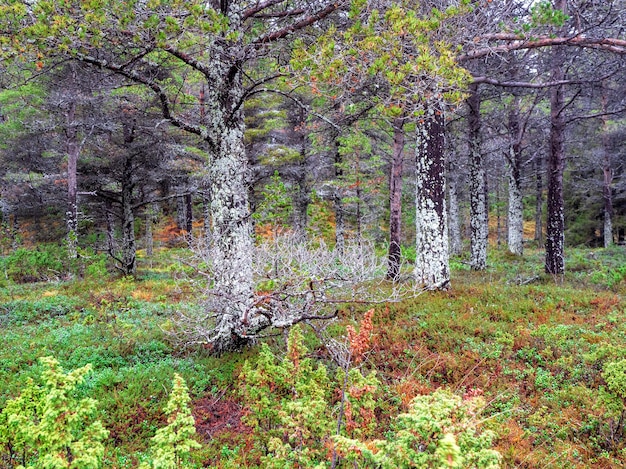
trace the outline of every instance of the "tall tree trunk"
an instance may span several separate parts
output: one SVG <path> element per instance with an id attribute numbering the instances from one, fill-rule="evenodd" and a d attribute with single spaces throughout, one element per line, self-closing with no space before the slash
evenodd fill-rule
<path id="1" fill-rule="evenodd" d="M 176 224 L 178 229 L 185 232 L 186 226 L 186 206 L 184 196 L 176 196 Z M 180 188 L 176 190 L 180 193 Z"/>
<path id="2" fill-rule="evenodd" d="M 136 244 L 134 228 L 133 195 L 134 186 L 132 164 L 132 157 L 128 156 L 125 161 L 121 182 L 122 220 L 122 236 L 121 269 L 124 275 L 135 275 L 136 271 Z"/>
<path id="3" fill-rule="evenodd" d="M 467 100 L 469 108 L 468 124 L 469 128 L 470 174 L 470 224 L 471 228 L 470 249 L 470 266 L 472 270 L 482 270 L 486 268 L 488 238 L 488 213 L 486 179 L 480 140 L 480 110 L 481 100 L 477 85 L 470 85 L 470 96 Z"/>
<path id="4" fill-rule="evenodd" d="M 536 197 L 535 212 L 535 230 L 534 239 L 540 248 L 543 242 L 543 179 L 542 175 L 543 167 L 543 155 L 538 151 L 534 159 L 535 173 L 535 183 L 536 181 L 535 190 Z"/>
<path id="5" fill-rule="evenodd" d="M 335 152 L 334 156 L 335 178 L 337 186 L 333 195 L 333 205 L 335 213 L 335 248 L 340 255 L 344 252 L 345 244 L 345 224 L 343 198 L 342 194 L 343 190 L 341 186 L 343 182 L 343 178 L 344 174 L 342 157 L 340 151 L 339 135 L 335 135 L 334 142 Z"/>
<path id="6" fill-rule="evenodd" d="M 77 197 L 77 163 L 80 150 L 80 146 L 78 140 L 78 131 L 76 121 L 76 102 L 71 100 L 65 117 L 66 119 L 65 127 L 67 160 L 67 191 L 68 196 L 66 217 L 67 231 L 67 242 L 68 256 L 71 258 L 77 258 L 77 238 L 78 220 Z"/>
<path id="7" fill-rule="evenodd" d="M 520 123 L 519 108 L 519 99 L 515 96 L 508 115 L 509 139 L 509 153 L 507 156 L 507 170 L 509 190 L 508 193 L 508 221 L 507 238 L 508 248 L 511 253 L 522 256 L 523 252 L 523 203 L 521 181 L 522 149 L 522 131 Z"/>
<path id="8" fill-rule="evenodd" d="M 204 241 L 206 246 L 210 246 L 212 237 L 211 209 L 211 200 L 210 191 L 209 187 L 205 187 L 202 192 L 203 216 L 204 237 Z"/>
<path id="9" fill-rule="evenodd" d="M 207 126 L 212 156 L 208 179 L 210 184 L 212 232 L 210 254 L 214 272 L 213 296 L 216 300 L 211 306 L 216 316 L 216 323 L 205 339 L 217 351 L 240 346 L 249 341 L 248 337 L 268 322 L 265 317 L 257 314 L 254 308 L 253 269 L 253 236 L 248 195 L 249 175 L 249 164 L 244 145 L 244 122 L 241 101 L 243 94 L 241 69 L 238 63 L 226 64 L 218 60 L 214 60 L 211 69 L 214 75 L 207 90 Z"/>
<path id="10" fill-rule="evenodd" d="M 300 148 L 300 154 L 294 182 L 295 186 L 293 201 L 294 205 L 293 216 L 293 225 L 296 236 L 299 240 L 305 240 L 307 236 L 308 212 L 308 208 L 310 200 L 309 188 L 307 184 L 307 138 L 306 133 L 302 130 L 296 130 L 298 133 L 298 137 Z M 301 108 L 301 113 L 295 129 L 303 129 L 306 121 L 306 114 L 304 108 Z"/>
<path id="11" fill-rule="evenodd" d="M 416 260 L 414 273 L 417 282 L 430 289 L 444 289 L 448 287 L 450 279 L 449 266 L 449 249 L 447 227 L 447 218 L 445 194 L 444 116 L 442 110 L 429 108 L 422 124 L 418 126 L 417 133 L 416 160 Z"/>
<path id="12" fill-rule="evenodd" d="M 461 224 L 458 197 L 458 177 L 456 163 L 454 160 L 455 156 L 452 154 L 448 161 L 448 175 L 447 179 L 448 183 L 449 215 L 449 225 L 450 253 L 453 255 L 459 255 L 462 251 L 462 247 Z"/>
<path id="13" fill-rule="evenodd" d="M 115 238 L 115 225 L 112 202 L 108 199 L 105 199 L 105 212 L 104 210 L 106 226 L 107 244 L 107 251 L 109 255 L 113 258 L 117 258 L 117 244 Z"/>
<path id="14" fill-rule="evenodd" d="M 548 183 L 547 212 L 545 271 L 550 274 L 559 275 L 564 274 L 564 210 L 563 187 L 563 176 L 565 165 L 564 139 L 565 135 L 565 122 L 563 114 L 565 104 L 564 85 L 552 87 L 550 91 L 550 147 L 548 157 Z M 565 79 L 565 74 L 563 66 L 564 58 L 564 52 L 561 47 L 557 46 L 554 51 L 551 77 L 551 81 L 561 81 Z M 557 0 L 555 7 L 566 13 L 566 0 Z"/>
<path id="15" fill-rule="evenodd" d="M 602 118 L 602 133 L 603 155 L 603 163 L 602 167 L 603 173 L 603 190 L 604 212 L 603 237 L 604 247 L 607 248 L 613 244 L 613 228 L 612 224 L 613 214 L 613 205 L 612 188 L 614 173 L 612 166 L 611 155 L 608 134 L 608 118 L 606 114 L 607 110 L 607 94 L 606 83 L 603 83 L 602 106 L 602 110 L 604 114 Z"/>
<path id="16" fill-rule="evenodd" d="M 400 272 L 401 250 L 401 229 L 402 207 L 402 183 L 403 161 L 404 142 L 405 138 L 404 133 L 404 121 L 403 117 L 397 117 L 393 122 L 394 139 L 393 140 L 393 151 L 390 172 L 390 180 L 389 184 L 390 188 L 390 221 L 389 226 L 390 236 L 388 258 L 388 265 L 387 278 L 394 281 L 398 279 Z"/>
<path id="17" fill-rule="evenodd" d="M 145 214 L 146 224 L 145 233 L 146 255 L 148 257 L 152 257 L 154 250 L 154 237 L 153 233 L 154 227 L 154 223 L 156 219 L 158 211 L 158 206 L 156 202 L 155 203 L 149 204 L 146 210 Z"/>
<path id="18" fill-rule="evenodd" d="M 185 224 L 184 228 L 186 232 L 188 239 L 190 240 L 192 235 L 193 225 L 193 201 L 191 192 L 187 192 L 184 196 L 184 200 L 185 212 L 184 210 L 185 218 Z"/>

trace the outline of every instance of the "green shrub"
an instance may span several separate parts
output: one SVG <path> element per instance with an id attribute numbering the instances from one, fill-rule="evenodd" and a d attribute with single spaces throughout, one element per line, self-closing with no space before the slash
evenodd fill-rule
<path id="1" fill-rule="evenodd" d="M 104 450 L 103 441 L 109 434 L 98 420 L 93 420 L 96 410 L 96 400 L 88 398 L 78 399 L 76 395 L 76 387 L 84 381 L 86 375 L 91 369 L 90 365 L 75 370 L 66 374 L 53 357 L 44 357 L 39 360 L 44 368 L 41 375 L 42 385 L 30 381 L 18 398 L 8 401 L 0 416 L 0 446 L 10 467 L 30 469 L 100 469 Z"/>
<path id="2" fill-rule="evenodd" d="M 175 374 L 173 381 L 173 388 L 164 412 L 168 415 L 168 425 L 158 430 L 152 440 L 150 463 L 141 464 L 140 469 L 177 469 L 189 467 L 189 457 L 191 449 L 197 449 L 202 446 L 193 439 L 196 432 L 194 419 L 189 408 L 190 399 L 187 387 L 181 375 Z"/>
<path id="3" fill-rule="evenodd" d="M 387 439 L 374 441 L 370 443 L 338 436 L 335 439 L 338 448 L 349 461 L 366 463 L 364 467 L 373 467 L 386 469 L 423 468 L 496 469 L 500 467 L 501 455 L 490 448 L 496 435 L 490 431 L 478 432 L 477 416 L 485 401 L 477 397 L 464 400 L 448 391 L 440 389 L 429 395 L 418 396 L 412 401 L 408 413 L 399 415 Z"/>
<path id="4" fill-rule="evenodd" d="M 19 248 L 7 256 L 1 261 L 6 277 L 15 282 L 21 283 L 47 280 L 59 277 L 64 271 L 63 259 L 67 258 L 64 248 L 58 246 L 48 245 L 41 245 L 34 249 Z"/>
<path id="5" fill-rule="evenodd" d="M 314 367 L 311 359 L 305 357 L 306 349 L 303 343 L 303 336 L 298 327 L 294 327 L 290 333 L 287 354 L 280 362 L 267 345 L 263 344 L 255 365 L 246 362 L 240 376 L 242 383 L 241 393 L 248 409 L 243 421 L 255 430 L 254 447 L 255 457 L 259 457 L 264 468 L 312 467 L 325 452 L 324 445 L 328 440 L 332 430 L 333 422 L 329 406 L 330 390 L 330 383 L 325 365 Z"/>

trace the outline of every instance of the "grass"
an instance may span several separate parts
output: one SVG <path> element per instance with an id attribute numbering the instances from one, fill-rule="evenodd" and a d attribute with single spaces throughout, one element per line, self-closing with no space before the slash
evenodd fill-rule
<path id="1" fill-rule="evenodd" d="M 493 249 L 487 272 L 469 272 L 462 258 L 453 260 L 452 290 L 444 292 L 431 292 L 390 305 L 376 306 L 374 342 L 363 366 L 376 369 L 384 390 L 379 409 L 381 421 L 406 409 L 412 398 L 444 386 L 461 395 L 479 388 L 487 400 L 486 424 L 498 432 L 497 448 L 504 456 L 505 467 L 536 468 L 616 467 L 626 465 L 626 436 L 618 418 L 624 405 L 608 392 L 602 373 L 605 364 L 626 357 L 626 253 L 621 246 L 606 250 L 568 250 L 565 276 L 555 279 L 542 273 L 542 254 L 532 250 L 520 258 Z M 105 466 L 111 468 L 135 468 L 155 431 L 166 420 L 162 410 L 174 372 L 181 374 L 188 383 L 204 448 L 196 455 L 198 463 L 219 464 L 220 459 L 243 453 L 251 435 L 237 420 L 242 406 L 237 377 L 244 361 L 255 356 L 256 348 L 214 357 L 202 349 L 181 351 L 164 330 L 173 314 L 181 309 L 198 307 L 202 281 L 176 261 L 187 254 L 181 249 L 160 252 L 153 260 L 142 259 L 138 278 L 102 278 L 21 284 L 6 281 L 0 293 L 0 408 L 22 388 L 28 378 L 39 375 L 38 356 L 54 355 L 67 370 L 91 363 L 95 369 L 79 391 L 99 400 L 100 417 L 110 433 Z M 345 305 L 337 324 L 328 329 L 339 335 L 367 309 L 364 305 Z M 312 336 L 306 338 L 314 356 L 330 365 L 327 352 Z M 285 346 L 282 338 L 269 339 L 277 352 Z"/>

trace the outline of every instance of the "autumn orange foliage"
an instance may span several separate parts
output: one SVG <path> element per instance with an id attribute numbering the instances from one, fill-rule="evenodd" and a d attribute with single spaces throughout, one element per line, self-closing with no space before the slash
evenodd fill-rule
<path id="1" fill-rule="evenodd" d="M 346 327 L 351 355 L 355 363 L 362 361 L 364 355 L 369 349 L 371 344 L 373 329 L 372 319 L 374 313 L 374 309 L 370 309 L 364 315 L 359 332 L 357 333 L 355 329 L 350 325 Z"/>

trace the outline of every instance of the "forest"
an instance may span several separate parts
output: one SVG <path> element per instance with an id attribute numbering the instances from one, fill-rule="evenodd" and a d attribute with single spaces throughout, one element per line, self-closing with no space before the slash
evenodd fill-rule
<path id="1" fill-rule="evenodd" d="M 626 1 L 622 0 L 0 0 L 0 469 L 147 468 L 609 468 L 626 467 Z"/>

